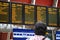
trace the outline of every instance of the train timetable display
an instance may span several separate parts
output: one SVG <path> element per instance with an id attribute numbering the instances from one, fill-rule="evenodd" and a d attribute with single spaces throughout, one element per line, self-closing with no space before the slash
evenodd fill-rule
<path id="1" fill-rule="evenodd" d="M 12 4 L 12 23 L 22 23 L 22 4 L 19 4 L 15 3 L 17 4 L 13 3 Z"/>
<path id="2" fill-rule="evenodd" d="M 29 5 L 25 5 L 25 24 L 34 24 L 34 6 Z"/>
<path id="3" fill-rule="evenodd" d="M 0 22 L 8 22 L 9 20 L 9 3 L 1 2 L 0 3 Z"/>
<path id="4" fill-rule="evenodd" d="M 60 8 L 59 10 L 59 27 L 60 25 Z"/>
<path id="5" fill-rule="evenodd" d="M 48 25 L 55 26 L 57 26 L 57 9 L 55 8 L 48 8 L 48 15 L 49 13 L 48 17 L 49 15 L 48 21 L 49 21 Z"/>
<path id="6" fill-rule="evenodd" d="M 43 21 L 42 22 L 46 23 L 46 7 L 43 7 L 37 6 L 37 22 Z"/>

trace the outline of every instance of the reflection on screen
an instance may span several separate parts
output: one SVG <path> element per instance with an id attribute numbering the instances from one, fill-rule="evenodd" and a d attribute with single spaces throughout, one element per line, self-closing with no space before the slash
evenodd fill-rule
<path id="1" fill-rule="evenodd" d="M 48 8 L 49 18 L 49 25 L 56 26 L 57 26 L 57 9 L 55 8 Z"/>
<path id="2" fill-rule="evenodd" d="M 34 24 L 34 6 L 25 5 L 25 24 Z"/>
<path id="3" fill-rule="evenodd" d="M 43 21 L 42 22 L 46 23 L 46 7 L 41 7 L 37 6 L 37 22 Z"/>
<path id="4" fill-rule="evenodd" d="M 8 19 L 9 15 L 9 3 L 0 2 L 0 22 L 8 22 L 9 21 L 9 17 Z"/>
<path id="5" fill-rule="evenodd" d="M 22 23 L 22 4 L 12 4 L 12 23 Z"/>

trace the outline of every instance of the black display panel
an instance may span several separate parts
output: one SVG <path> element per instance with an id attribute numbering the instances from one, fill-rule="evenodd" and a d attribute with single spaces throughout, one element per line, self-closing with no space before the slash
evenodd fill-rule
<path id="1" fill-rule="evenodd" d="M 46 23 L 46 7 L 43 7 L 37 6 L 37 22 L 42 22 Z"/>
<path id="2" fill-rule="evenodd" d="M 12 23 L 22 23 L 22 4 L 12 3 Z"/>
<path id="3" fill-rule="evenodd" d="M 25 5 L 25 24 L 34 24 L 34 6 L 30 5 Z"/>
<path id="4" fill-rule="evenodd" d="M 48 18 L 49 16 L 48 21 L 49 22 L 48 25 L 55 26 L 57 26 L 57 8 L 48 8 Z"/>
<path id="5" fill-rule="evenodd" d="M 5 2 L 0 2 L 0 22 L 7 22 L 5 23 L 9 22 L 9 3 Z"/>
<path id="6" fill-rule="evenodd" d="M 60 25 L 60 8 L 59 10 L 59 27 Z"/>

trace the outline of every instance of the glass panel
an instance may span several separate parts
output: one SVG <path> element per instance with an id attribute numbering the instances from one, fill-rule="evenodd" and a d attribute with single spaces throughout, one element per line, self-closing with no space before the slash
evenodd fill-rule
<path id="1" fill-rule="evenodd" d="M 46 23 L 46 7 L 41 7 L 37 6 L 37 22 L 43 21 L 42 22 Z"/>
<path id="2" fill-rule="evenodd" d="M 9 20 L 9 3 L 6 3 L 2 2 L 4 3 L 0 2 L 0 22 L 8 22 Z"/>
<path id="3" fill-rule="evenodd" d="M 34 6 L 25 5 L 25 24 L 34 24 Z"/>
<path id="4" fill-rule="evenodd" d="M 57 26 L 57 9 L 55 8 L 48 8 L 49 18 L 49 24 L 47 25 Z"/>
<path id="5" fill-rule="evenodd" d="M 22 4 L 12 4 L 12 23 L 22 23 Z"/>

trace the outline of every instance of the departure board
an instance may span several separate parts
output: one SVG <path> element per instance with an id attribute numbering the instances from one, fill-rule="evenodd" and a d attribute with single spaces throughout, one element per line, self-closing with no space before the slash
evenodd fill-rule
<path id="1" fill-rule="evenodd" d="M 0 22 L 8 22 L 9 20 L 9 3 L 1 2 L 0 3 Z"/>
<path id="2" fill-rule="evenodd" d="M 25 5 L 25 24 L 34 24 L 34 7 L 35 6 Z"/>
<path id="3" fill-rule="evenodd" d="M 47 25 L 56 26 L 57 26 L 57 9 L 55 8 L 48 8 L 48 12 L 49 16 L 48 14 L 49 17 L 48 22 L 49 20 L 49 24 Z"/>
<path id="4" fill-rule="evenodd" d="M 59 27 L 60 25 L 60 8 L 59 10 Z"/>
<path id="5" fill-rule="evenodd" d="M 43 21 L 42 22 L 46 23 L 46 7 L 43 7 L 37 6 L 37 22 Z"/>
<path id="6" fill-rule="evenodd" d="M 22 23 L 22 4 L 19 4 L 15 3 L 17 4 L 13 3 L 12 4 L 12 23 Z"/>

